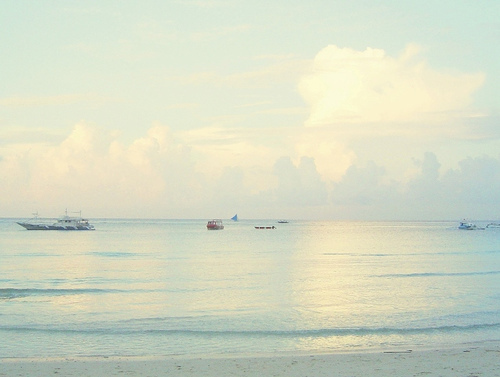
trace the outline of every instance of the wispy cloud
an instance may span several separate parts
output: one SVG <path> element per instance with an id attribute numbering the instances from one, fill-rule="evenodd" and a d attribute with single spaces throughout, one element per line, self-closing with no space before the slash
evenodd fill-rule
<path id="1" fill-rule="evenodd" d="M 0 106 L 11 107 L 27 107 L 50 106 L 55 106 L 66 105 L 84 102 L 97 103 L 119 102 L 120 100 L 93 94 L 66 94 L 66 95 L 25 97 L 21 96 L 14 96 L 6 98 L 0 98 Z"/>
<path id="2" fill-rule="evenodd" d="M 265 65 L 257 69 L 229 74 L 223 74 L 213 71 L 209 71 L 195 72 L 187 75 L 179 76 L 171 76 L 164 78 L 168 80 L 176 81 L 184 85 L 199 85 L 208 84 L 216 86 L 235 87 L 247 89 L 256 88 L 264 88 L 283 83 L 289 83 L 295 85 L 299 78 L 302 77 L 310 66 L 310 62 L 303 60 L 286 58 L 268 65 Z"/>
<path id="3" fill-rule="evenodd" d="M 200 104 L 198 103 L 190 102 L 186 102 L 184 103 L 178 103 L 167 106 L 168 109 L 189 110 L 199 108 Z"/>
<path id="4" fill-rule="evenodd" d="M 18 126 L 4 126 L 0 128 L 0 146 L 9 148 L 11 150 L 16 148 L 20 145 L 27 145 L 32 146 L 38 144 L 53 144 L 59 142 L 67 136 L 59 132 L 49 130 L 42 127 L 30 127 L 30 128 Z"/>
<path id="5" fill-rule="evenodd" d="M 213 28 L 196 32 L 190 34 L 190 38 L 194 41 L 200 42 L 201 41 L 205 41 L 217 39 L 223 37 L 229 36 L 233 37 L 238 34 L 247 32 L 254 28 L 251 24 L 242 24 L 241 25 L 227 26 Z"/>
<path id="6" fill-rule="evenodd" d="M 233 7 L 238 4 L 237 3 L 237 2 L 233 0 L 229 1 L 225 0 L 177 0 L 176 3 L 178 4 L 190 6 L 203 9 L 206 8 L 215 8 L 226 7 L 230 6 Z"/>

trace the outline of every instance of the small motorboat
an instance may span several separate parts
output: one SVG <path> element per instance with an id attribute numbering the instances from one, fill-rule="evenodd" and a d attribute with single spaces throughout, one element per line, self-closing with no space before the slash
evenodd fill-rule
<path id="1" fill-rule="evenodd" d="M 219 230 L 224 229 L 224 224 L 223 226 L 222 220 L 218 219 L 214 219 L 209 221 L 208 220 L 207 226 L 206 226 L 208 230 Z"/>

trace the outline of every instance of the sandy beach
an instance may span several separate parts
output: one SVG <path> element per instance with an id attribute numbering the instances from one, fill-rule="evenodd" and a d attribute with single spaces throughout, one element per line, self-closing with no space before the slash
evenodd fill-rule
<path id="1" fill-rule="evenodd" d="M 54 360 L 40 359 L 1 359 L 0 376 L 48 376 L 52 375 L 67 376 L 201 376 L 207 377 L 242 376 L 286 376 L 291 377 L 320 376 L 377 377 L 398 376 L 489 377 L 500 376 L 500 343 L 489 344 L 450 349 L 417 351 L 407 350 L 394 350 L 381 352 L 359 353 L 347 353 L 269 357 L 187 358 L 135 358 L 119 357 L 71 358 Z"/>

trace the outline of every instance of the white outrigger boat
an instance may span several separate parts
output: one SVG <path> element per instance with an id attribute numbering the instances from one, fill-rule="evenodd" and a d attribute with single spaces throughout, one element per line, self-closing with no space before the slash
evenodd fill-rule
<path id="1" fill-rule="evenodd" d="M 489 227 L 488 226 L 484 227 L 480 227 L 473 223 L 469 222 L 464 219 L 465 220 L 461 221 L 459 227 L 458 225 L 458 229 L 465 230 L 484 230 Z"/>
<path id="2" fill-rule="evenodd" d="M 458 229 L 467 230 L 476 230 L 477 228 L 478 227 L 474 224 L 465 220 L 461 221 L 458 227 Z"/>
<path id="3" fill-rule="evenodd" d="M 16 223 L 28 230 L 95 230 L 94 226 L 90 224 L 88 220 L 81 217 L 81 211 L 79 212 L 80 216 L 76 217 L 68 216 L 67 209 L 64 216 L 60 217 L 57 221 L 53 223 L 49 223 L 41 221 L 38 217 L 38 213 L 34 213 L 34 218 L 28 221 Z"/>

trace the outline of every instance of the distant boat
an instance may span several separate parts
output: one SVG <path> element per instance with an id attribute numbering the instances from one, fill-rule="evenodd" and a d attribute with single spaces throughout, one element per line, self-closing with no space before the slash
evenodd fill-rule
<path id="1" fill-rule="evenodd" d="M 236 213 L 231 219 L 231 220 L 236 221 L 238 221 L 238 217 Z"/>
<path id="2" fill-rule="evenodd" d="M 477 228 L 477 226 L 475 224 L 468 222 L 464 220 L 465 221 L 461 221 L 458 227 L 458 229 L 467 230 L 476 230 Z"/>
<path id="3" fill-rule="evenodd" d="M 224 226 L 221 219 L 215 219 L 213 220 L 208 221 L 207 225 L 207 229 L 210 230 L 219 230 L 224 229 Z"/>
<path id="4" fill-rule="evenodd" d="M 68 216 L 66 209 L 65 216 L 60 217 L 55 223 L 49 223 L 40 221 L 38 217 L 38 213 L 34 213 L 34 218 L 28 221 L 16 223 L 28 230 L 95 230 L 94 226 L 90 224 L 88 220 L 81 217 L 81 211 L 79 212 L 80 216 L 76 217 L 72 217 Z"/>
<path id="5" fill-rule="evenodd" d="M 485 227 L 488 228 L 500 228 L 500 223 L 490 223 Z"/>
<path id="6" fill-rule="evenodd" d="M 288 223 L 288 221 L 286 220 L 278 220 L 278 223 Z"/>

